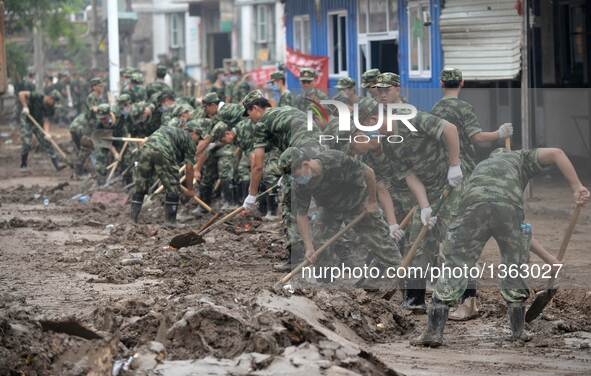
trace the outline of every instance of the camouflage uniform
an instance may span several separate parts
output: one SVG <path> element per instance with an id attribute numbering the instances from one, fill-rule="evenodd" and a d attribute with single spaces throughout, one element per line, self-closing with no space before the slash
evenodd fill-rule
<path id="1" fill-rule="evenodd" d="M 146 86 L 145 91 L 146 89 L 146 97 L 150 99 L 153 95 L 165 90 L 173 90 L 164 82 L 164 78 L 167 72 L 167 67 L 163 65 L 157 65 L 156 71 L 157 79 Z"/>
<path id="2" fill-rule="evenodd" d="M 286 89 L 280 96 L 279 100 L 277 103 L 277 107 L 289 106 L 293 106 L 294 100 L 292 93 Z M 285 74 L 282 70 L 271 73 L 269 83 L 272 83 L 277 80 L 282 80 L 285 84 Z"/>
<path id="3" fill-rule="evenodd" d="M 294 102 L 294 106 L 300 110 L 306 112 L 314 105 L 309 99 L 316 101 L 324 100 L 328 98 L 326 94 L 320 90 L 316 88 L 306 90 L 302 90 L 301 94 L 295 98 Z M 300 81 L 305 82 L 312 82 L 316 77 L 316 73 L 313 69 L 307 68 L 302 68 L 300 71 Z"/>
<path id="4" fill-rule="evenodd" d="M 239 67 L 234 66 L 230 68 L 230 74 L 236 79 L 225 86 L 225 96 L 226 100 L 230 103 L 240 103 L 245 96 L 250 92 L 251 88 L 249 84 L 245 79 L 245 77 L 241 77 L 241 71 Z"/>
<path id="5" fill-rule="evenodd" d="M 380 73 L 379 69 L 370 69 L 363 73 L 361 79 L 361 87 L 365 89 L 368 89 L 374 86 L 377 82 L 377 78 L 380 74 Z M 367 95 L 368 96 L 370 96 L 368 90 Z"/>
<path id="6" fill-rule="evenodd" d="M 310 132 L 307 128 L 307 117 L 305 113 L 292 106 L 267 109 L 259 122 L 255 124 L 253 143 L 253 150 L 263 148 L 266 154 L 271 152 L 275 149 L 279 152 L 283 152 L 289 147 L 301 147 L 308 146 L 312 148 L 324 149 L 318 142 L 319 131 L 316 125 Z M 292 199 L 291 183 L 287 171 L 282 170 L 283 174 L 280 198 L 282 205 L 282 220 L 288 236 L 288 242 L 287 246 L 290 253 L 292 248 L 299 244 L 300 238 L 295 225 L 295 218 L 293 214 L 291 205 Z M 264 96 L 260 91 L 254 90 L 242 101 L 245 108 L 253 101 Z"/>
<path id="7" fill-rule="evenodd" d="M 96 163 L 95 167 L 97 178 L 97 183 L 99 186 L 104 185 L 107 175 L 107 167 L 112 159 L 111 152 L 111 147 L 113 147 L 113 141 L 103 140 L 102 137 L 113 137 L 115 126 L 116 126 L 115 117 L 108 104 L 102 104 L 98 106 L 96 114 L 96 120 L 94 120 L 94 129 L 92 133 L 92 139 L 94 147 L 93 152 Z"/>
<path id="8" fill-rule="evenodd" d="M 89 93 L 83 106 L 82 112 L 73 120 L 69 127 L 69 131 L 73 141 L 77 149 L 78 154 L 80 154 L 83 147 L 80 142 L 83 136 L 89 136 L 91 131 L 89 122 L 91 122 L 95 117 L 94 111 L 100 104 L 105 102 L 103 97 L 98 96 L 94 91 Z M 96 77 L 90 80 L 90 84 L 91 88 L 102 83 L 102 78 Z M 91 152 L 86 150 L 82 154 L 78 156 L 76 162 L 80 163 L 81 156 L 85 154 L 87 155 Z"/>
<path id="9" fill-rule="evenodd" d="M 26 169 L 28 153 L 31 151 L 32 138 L 34 134 L 40 145 L 50 157 L 54 164 L 57 162 L 57 156 L 52 146 L 45 138 L 43 134 L 31 121 L 25 114 L 21 113 L 20 120 L 21 154 L 21 167 Z M 43 128 L 44 120 L 53 116 L 55 104 L 50 107 L 44 104 L 44 95 L 36 92 L 31 92 L 27 102 L 30 114 L 37 122 Z M 56 103 L 61 99 L 61 95 L 56 91 L 49 93 L 54 99 Z"/>
<path id="10" fill-rule="evenodd" d="M 293 181 L 295 215 L 307 215 L 312 197 L 320 210 L 319 225 L 314 227 L 314 239 L 317 247 L 324 243 L 347 223 L 364 210 L 368 194 L 367 190 L 365 172 L 369 167 L 362 162 L 336 150 L 309 153 L 304 159 L 315 159 L 320 162 L 322 171 L 320 176 L 314 177 L 307 184 L 303 185 Z M 368 215 L 353 228 L 358 237 L 360 247 L 366 247 L 373 259 L 382 267 L 396 266 L 400 264 L 400 253 L 397 245 L 389 235 L 388 225 L 379 211 Z M 327 251 L 319 260 L 321 264 L 339 265 L 341 261 L 334 258 L 334 248 L 331 256 Z M 284 158 L 286 153 L 292 152 L 291 148 L 280 157 Z M 304 154 L 309 152 L 304 148 Z"/>
<path id="11" fill-rule="evenodd" d="M 479 163 L 466 183 L 460 206 L 460 214 L 449 227 L 447 238 L 444 243 L 443 254 L 445 265 L 451 267 L 474 267 L 486 242 L 492 237 L 497 241 L 501 254 L 501 263 L 509 266 L 514 264 L 519 266 L 528 263 L 531 238 L 531 233 L 526 234 L 520 229 L 524 221 L 523 200 L 523 192 L 530 179 L 544 170 L 538 159 L 538 149 L 508 152 L 501 149 L 496 151 L 488 159 Z M 453 304 L 460 299 L 467 284 L 467 279 L 439 278 L 434 291 L 434 296 L 442 302 Z M 526 284 L 521 278 L 513 279 L 508 278 L 501 281 L 501 294 L 508 303 L 525 301 L 530 293 Z"/>
<path id="12" fill-rule="evenodd" d="M 172 117 L 172 112 L 173 108 L 165 108 L 160 103 L 167 98 L 171 98 L 174 99 L 174 92 L 166 90 L 156 94 L 152 98 L 153 102 L 150 106 L 152 113 L 151 117 L 147 120 L 146 125 L 146 136 L 149 136 L 162 126 L 168 124 Z"/>
<path id="13" fill-rule="evenodd" d="M 143 85 L 144 79 L 142 73 L 136 72 L 131 75 L 130 84 L 125 87 L 121 92 L 121 94 L 128 94 L 133 102 L 138 102 L 147 100 L 148 98 L 146 90 Z"/>

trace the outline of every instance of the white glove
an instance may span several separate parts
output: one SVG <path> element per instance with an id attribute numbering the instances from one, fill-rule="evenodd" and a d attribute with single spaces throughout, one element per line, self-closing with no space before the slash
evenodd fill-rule
<path id="1" fill-rule="evenodd" d="M 450 166 L 448 170 L 448 176 L 447 174 L 448 184 L 452 187 L 456 187 L 460 185 L 463 179 L 463 175 L 460 164 L 459 164 L 455 166 Z"/>
<path id="2" fill-rule="evenodd" d="M 30 111 L 28 107 L 23 107 L 22 110 L 22 114 L 27 115 L 31 114 L 30 113 Z"/>
<path id="3" fill-rule="evenodd" d="M 282 188 L 283 180 L 284 175 L 282 175 L 277 182 L 277 186 L 280 188 L 281 186 Z"/>
<path id="4" fill-rule="evenodd" d="M 429 227 L 430 229 L 435 225 L 437 221 L 437 217 L 433 217 L 431 216 L 432 212 L 431 206 L 426 208 L 422 208 L 421 211 L 420 215 L 422 224 Z"/>
<path id="5" fill-rule="evenodd" d="M 404 237 L 405 233 L 400 227 L 399 224 L 391 224 L 393 225 L 389 225 L 389 231 L 390 237 L 394 239 L 397 243 L 398 242 Z"/>
<path id="6" fill-rule="evenodd" d="M 251 195 L 249 194 L 245 199 L 242 206 L 246 209 L 250 211 L 256 209 L 256 196 Z"/>
<path id="7" fill-rule="evenodd" d="M 513 135 L 513 127 L 512 123 L 503 123 L 498 129 L 499 140 L 500 139 L 504 139 Z"/>

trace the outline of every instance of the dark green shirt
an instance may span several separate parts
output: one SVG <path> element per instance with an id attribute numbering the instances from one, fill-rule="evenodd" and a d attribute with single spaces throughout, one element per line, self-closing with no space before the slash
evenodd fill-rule
<path id="1" fill-rule="evenodd" d="M 254 143 L 253 148 L 265 148 L 265 151 L 269 151 L 275 148 L 279 149 L 281 152 L 291 146 L 299 146 L 318 145 L 319 141 L 319 133 L 318 128 L 314 123 L 312 131 L 307 129 L 307 118 L 305 113 L 293 107 L 278 107 L 276 108 L 267 109 L 260 121 L 255 125 L 254 136 Z"/>
<path id="2" fill-rule="evenodd" d="M 50 107 L 44 104 L 43 101 L 44 95 L 40 93 L 36 92 L 32 92 L 29 97 L 27 105 L 31 115 L 42 127 L 43 125 L 44 118 L 51 118 L 54 114 L 54 107 Z"/>

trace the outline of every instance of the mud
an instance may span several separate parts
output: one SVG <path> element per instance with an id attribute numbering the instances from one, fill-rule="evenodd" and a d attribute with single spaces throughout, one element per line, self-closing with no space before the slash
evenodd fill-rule
<path id="1" fill-rule="evenodd" d="M 197 374 L 274 375 L 281 374 L 370 375 L 392 375 L 398 372 L 415 375 L 452 374 L 589 374 L 591 370 L 591 294 L 582 282 L 574 289 L 572 284 L 587 280 L 591 259 L 587 250 L 591 239 L 591 224 L 585 212 L 567 251 L 571 287 L 561 289 L 541 317 L 526 328 L 535 336 L 531 342 L 518 346 L 504 340 L 508 334 L 505 303 L 496 289 L 479 290 L 481 317 L 466 323 L 449 322 L 445 330 L 446 346 L 438 350 L 411 348 L 407 342 L 425 327 L 425 315 L 414 315 L 400 309 L 400 293 L 389 302 L 378 297 L 382 294 L 350 289 L 301 288 L 291 292 L 273 287 L 282 275 L 273 271 L 272 265 L 284 259 L 284 239 L 278 224 L 242 216 L 206 235 L 204 244 L 173 251 L 166 247 L 171 237 L 187 230 L 159 227 L 163 214 L 159 199 L 142 211 L 140 224 L 130 223 L 127 206 L 122 204 L 121 185 L 117 183 L 93 202 L 81 203 L 77 197 L 82 193 L 102 192 L 89 187 L 89 182 L 72 180 L 67 170 L 55 174 L 44 154 L 32 154 L 31 172 L 25 176 L 18 171 L 17 145 L 2 145 L 0 157 L 0 375 L 109 375 L 114 364 L 121 366 L 120 375 L 193 375 Z M 537 199 L 528 202 L 527 215 L 538 238 L 555 255 L 571 209 L 569 189 L 544 179 L 535 188 Z M 86 340 L 74 335 L 41 330 L 40 320 L 72 320 L 99 334 L 103 340 Z M 183 205 L 180 215 L 183 223 L 198 230 L 210 217 L 190 217 L 191 205 Z M 482 260 L 498 260 L 497 245 L 492 242 L 486 245 Z M 44 208 L 43 198 L 50 200 Z"/>

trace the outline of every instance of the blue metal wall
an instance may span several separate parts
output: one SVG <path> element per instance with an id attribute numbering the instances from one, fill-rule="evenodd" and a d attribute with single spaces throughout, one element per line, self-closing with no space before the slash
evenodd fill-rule
<path id="1" fill-rule="evenodd" d="M 439 20 L 441 12 L 440 0 L 430 0 L 430 7 L 432 23 L 430 27 L 431 37 L 431 49 L 432 53 L 431 70 L 432 74 L 430 79 L 420 78 L 409 78 L 409 32 L 408 27 L 407 0 L 398 0 L 399 8 L 399 51 L 401 83 L 403 90 L 403 94 L 408 100 L 412 104 L 425 111 L 429 111 L 436 102 L 440 99 L 441 95 L 439 80 L 439 74 L 443 66 L 443 54 L 441 42 L 440 25 Z"/>
<path id="2" fill-rule="evenodd" d="M 313 0 L 286 1 L 285 8 L 286 36 L 286 46 L 293 49 L 293 16 L 306 15 L 310 15 L 311 51 L 311 55 L 324 56 L 328 56 L 328 11 L 346 10 L 347 14 L 348 62 L 348 73 L 350 77 L 357 78 L 357 0 L 322 0 L 318 18 Z M 287 78 L 287 84 L 290 90 L 299 90 L 300 86 L 299 81 L 288 71 Z M 329 79 L 329 90 L 333 93 L 337 79 Z"/>

